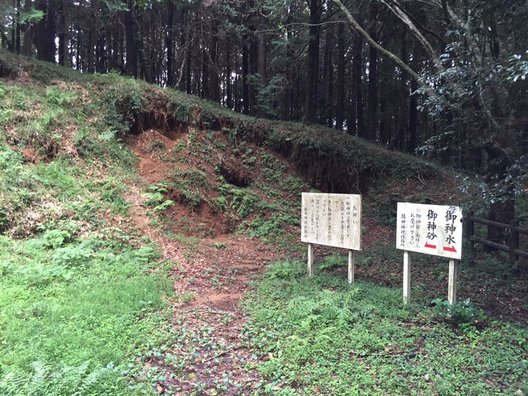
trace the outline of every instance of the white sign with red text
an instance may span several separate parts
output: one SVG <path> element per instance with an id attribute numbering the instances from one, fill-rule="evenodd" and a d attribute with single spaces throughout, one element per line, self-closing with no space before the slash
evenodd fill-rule
<path id="1" fill-rule="evenodd" d="M 302 210 L 301 233 L 301 241 L 312 244 L 316 244 L 356 250 L 361 250 L 361 196 L 352 194 L 334 194 L 312 193 L 302 193 Z"/>
<path id="2" fill-rule="evenodd" d="M 397 203 L 397 234 L 396 247 L 402 250 L 422 253 L 460 260 L 462 255 L 462 212 L 460 207 L 409 203 Z"/>

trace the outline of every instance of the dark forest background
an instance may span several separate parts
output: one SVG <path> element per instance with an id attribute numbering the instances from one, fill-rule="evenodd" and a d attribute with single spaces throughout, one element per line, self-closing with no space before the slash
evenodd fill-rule
<path id="1" fill-rule="evenodd" d="M 0 0 L 1 44 L 8 50 L 66 66 L 88 73 L 117 72 L 200 96 L 244 114 L 283 120 L 322 124 L 391 148 L 437 158 L 444 164 L 473 171 L 482 176 L 481 190 L 498 218 L 513 218 L 513 199 L 525 191 L 526 155 L 528 148 L 528 6 L 525 0 L 251 0 L 247 1 L 225 0 L 157 0 Z"/>

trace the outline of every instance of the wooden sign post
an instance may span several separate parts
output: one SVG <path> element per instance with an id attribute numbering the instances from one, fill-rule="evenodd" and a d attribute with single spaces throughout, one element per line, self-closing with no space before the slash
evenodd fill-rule
<path id="1" fill-rule="evenodd" d="M 302 208 L 301 241 L 308 243 L 308 275 L 313 277 L 313 245 L 316 244 L 348 249 L 348 283 L 354 283 L 355 259 L 355 251 L 361 250 L 361 195 L 344 194 L 302 193 Z"/>
<path id="2" fill-rule="evenodd" d="M 462 255 L 462 212 L 459 207 L 408 203 L 398 203 L 397 210 L 397 232 L 396 247 L 404 251 L 403 276 L 403 300 L 406 305 L 410 300 L 411 270 L 411 259 L 410 252 L 415 252 L 449 258 L 448 303 L 453 305 L 456 301 L 456 283 L 458 262 Z"/>
<path id="3" fill-rule="evenodd" d="M 311 277 L 313 276 L 313 263 L 314 259 L 313 254 L 313 246 L 310 242 L 308 245 L 308 260 L 307 258 L 308 264 L 308 276 Z"/>
<path id="4" fill-rule="evenodd" d="M 353 250 L 349 250 L 348 255 L 348 281 L 349 285 L 354 283 L 355 273 L 355 251 Z"/>
<path id="5" fill-rule="evenodd" d="M 456 301 L 456 287 L 458 267 L 458 261 L 454 260 L 450 259 L 452 260 L 449 260 L 449 267 L 448 290 L 448 300 L 449 304 L 453 305 Z"/>
<path id="6" fill-rule="evenodd" d="M 411 271 L 410 273 L 411 266 L 411 259 L 410 255 L 408 251 L 404 251 L 403 272 L 403 296 L 404 304 L 407 304 L 410 300 Z"/>

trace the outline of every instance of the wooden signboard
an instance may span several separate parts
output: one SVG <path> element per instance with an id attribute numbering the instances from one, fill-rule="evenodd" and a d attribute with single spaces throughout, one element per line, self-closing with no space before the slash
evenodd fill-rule
<path id="1" fill-rule="evenodd" d="M 403 286 L 404 302 L 408 303 L 410 296 L 410 271 L 411 261 L 409 252 L 415 252 L 449 258 L 449 273 L 448 302 L 453 305 L 456 300 L 456 287 L 457 261 L 462 258 L 462 210 L 456 206 L 448 206 L 408 203 L 397 203 L 397 228 L 396 247 L 404 251 L 404 265 Z"/>
<path id="2" fill-rule="evenodd" d="M 302 202 L 301 241 L 308 243 L 308 273 L 312 277 L 313 255 L 313 244 L 349 249 L 349 283 L 353 283 L 354 273 L 354 251 L 361 250 L 361 196 L 352 194 L 302 193 Z"/>
<path id="3" fill-rule="evenodd" d="M 462 252 L 462 212 L 459 207 L 408 203 L 397 203 L 397 239 L 396 244 L 398 249 L 445 257 L 453 259 L 460 260 Z"/>

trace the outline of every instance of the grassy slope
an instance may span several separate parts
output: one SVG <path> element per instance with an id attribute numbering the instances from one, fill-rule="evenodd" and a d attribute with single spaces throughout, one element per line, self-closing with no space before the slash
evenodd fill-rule
<path id="1" fill-rule="evenodd" d="M 134 176 L 134 160 L 108 130 L 108 126 L 98 118 L 99 108 L 91 93 L 76 83 L 59 82 L 49 86 L 26 80 L 0 82 L 0 394 L 145 394 L 151 391 L 148 373 L 144 373 L 143 360 L 148 351 L 164 342 L 165 297 L 172 291 L 165 271 L 150 272 L 152 265 L 157 265 L 157 247 L 108 219 L 126 216 L 127 205 L 122 197 L 126 181 Z M 38 165 L 27 162 L 38 158 Z"/>
<path id="2" fill-rule="evenodd" d="M 24 58 L 15 58 L 4 54 L 4 58 L 16 67 L 21 68 L 36 81 L 49 85 L 58 80 L 74 83 L 90 89 L 90 93 L 99 95 L 104 105 L 104 117 L 108 127 L 119 133 L 127 133 L 131 129 L 136 132 L 153 127 L 163 130 L 169 125 L 194 123 L 206 130 L 222 130 L 233 140 L 243 140 L 270 148 L 288 159 L 313 186 L 322 190 L 366 192 L 369 187 L 377 185 L 380 180 L 392 179 L 405 180 L 412 178 L 433 179 L 444 176 L 449 173 L 433 164 L 402 153 L 389 151 L 358 138 L 318 125 L 313 126 L 297 123 L 264 120 L 235 113 L 216 104 L 176 90 L 164 90 L 148 84 L 112 75 L 101 75 L 97 76 L 81 75 L 70 70 L 39 62 L 30 62 Z"/>
<path id="3" fill-rule="evenodd" d="M 80 181 L 86 170 L 59 158 L 54 163 L 31 166 L 23 165 L 20 157 L 3 145 L 0 150 L 2 205 L 17 205 L 17 221 L 6 235 L 0 235 L 0 357 L 0 394 L 28 394 L 38 390 L 50 394 L 69 394 L 76 391 L 97 394 L 129 394 L 133 392 L 123 378 L 123 370 L 142 371 L 141 362 L 135 362 L 133 357 L 162 335 L 159 329 L 163 313 L 163 295 L 170 293 L 170 284 L 163 272 L 156 275 L 146 273 L 151 263 L 155 263 L 157 256 L 155 248 L 139 238 L 107 223 L 100 214 L 117 215 L 123 211 L 122 202 L 116 207 L 114 199 L 119 182 L 102 179 L 101 183 Z M 112 190 L 112 202 L 103 196 Z M 28 234 L 21 238 L 19 233 Z"/>
<path id="4" fill-rule="evenodd" d="M 253 318 L 247 329 L 248 341 L 260 348 L 267 360 L 260 368 L 266 380 L 265 394 L 325 394 L 346 395 L 369 394 L 395 394 L 404 395 L 439 394 L 443 395 L 524 394 L 528 391 L 528 330 L 524 327 L 485 319 L 483 313 L 469 306 L 460 305 L 448 312 L 447 305 L 441 303 L 434 309 L 416 303 L 406 307 L 401 304 L 401 290 L 367 283 L 358 283 L 350 289 L 344 278 L 327 271 L 338 263 L 330 257 L 320 265 L 321 270 L 312 279 L 305 277 L 305 263 L 295 261 L 277 263 L 270 268 L 253 294 L 246 299 L 246 308 Z"/>

